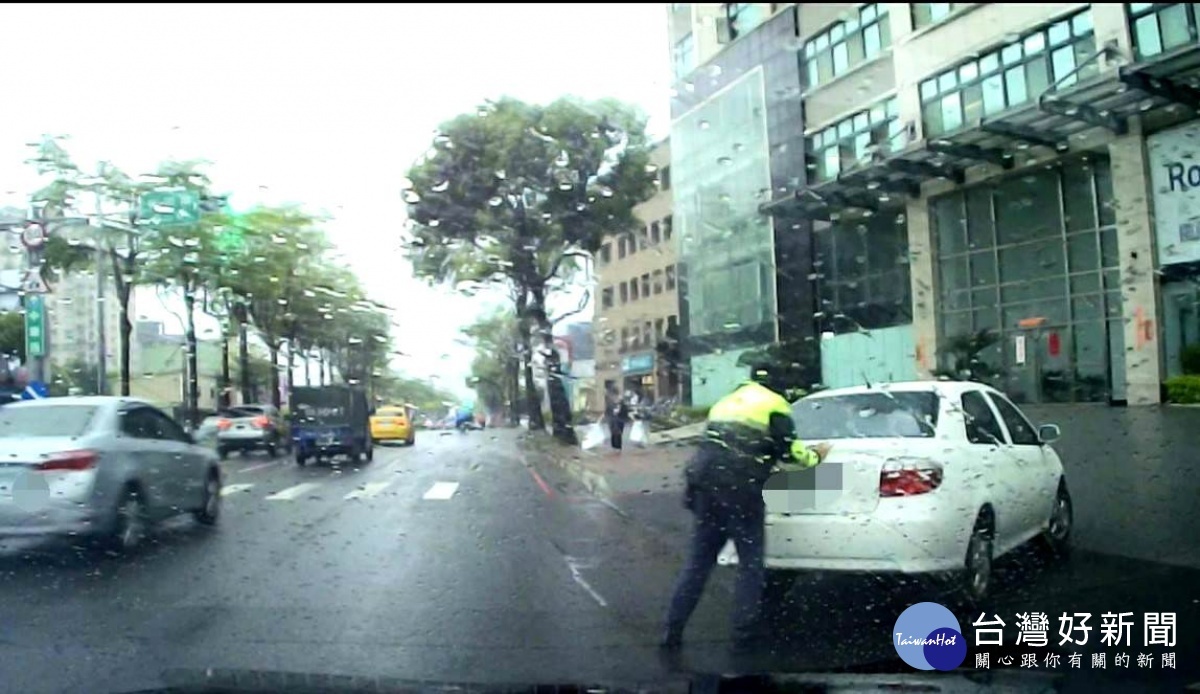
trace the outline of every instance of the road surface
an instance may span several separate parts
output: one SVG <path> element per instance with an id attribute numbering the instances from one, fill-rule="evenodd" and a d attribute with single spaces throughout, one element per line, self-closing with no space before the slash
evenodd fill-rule
<path id="1" fill-rule="evenodd" d="M 0 560 L 1 608 L 0 677 L 6 691 L 130 691 L 161 686 L 168 674 L 216 669 L 388 677 L 439 682 L 597 684 L 631 681 L 668 682 L 671 668 L 717 672 L 734 667 L 726 655 L 730 574 L 719 572 L 688 631 L 682 662 L 664 663 L 655 650 L 662 614 L 680 559 L 678 534 L 643 522 L 630 499 L 604 501 L 590 497 L 553 471 L 525 465 L 513 430 L 464 433 L 421 432 L 415 447 L 379 448 L 372 464 L 297 468 L 291 461 L 236 456 L 227 461 L 223 518 L 214 531 L 182 518 L 164 527 L 151 546 L 129 558 L 82 556 L 60 550 Z M 820 582 L 799 587 L 775 623 L 780 652 L 761 656 L 761 667 L 824 672 L 850 666 L 908 673 L 896 658 L 887 635 L 906 597 L 873 585 Z M 1038 570 L 1005 591 L 1007 602 L 1049 611 L 1087 598 L 1109 610 L 1139 609 L 1120 592 L 1155 590 L 1154 600 L 1173 605 L 1187 597 L 1196 574 L 1087 556 L 1059 570 Z M 1194 645 L 1195 605 L 1180 617 L 1179 677 L 1185 677 L 1184 639 Z M 647 494 L 636 502 L 664 510 L 679 502 L 672 494 Z"/>

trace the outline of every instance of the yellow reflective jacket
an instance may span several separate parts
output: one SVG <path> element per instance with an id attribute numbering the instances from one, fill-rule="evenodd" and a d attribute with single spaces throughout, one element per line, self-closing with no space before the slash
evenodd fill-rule
<path id="1" fill-rule="evenodd" d="M 777 465 L 786 469 L 803 469 L 813 467 L 820 462 L 819 456 L 797 437 L 789 403 L 781 395 L 755 382 L 747 382 L 716 403 L 709 412 L 706 436 L 689 472 L 689 478 L 698 484 L 732 485 L 739 486 L 746 482 L 762 487 Z"/>

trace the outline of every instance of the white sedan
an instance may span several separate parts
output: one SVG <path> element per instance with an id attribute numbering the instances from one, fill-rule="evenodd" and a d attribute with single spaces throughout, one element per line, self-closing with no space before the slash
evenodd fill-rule
<path id="1" fill-rule="evenodd" d="M 977 602 L 988 595 L 993 560 L 1037 538 L 1056 554 L 1066 550 L 1072 523 L 1072 505 L 1060 458 L 1050 445 L 1060 434 L 1053 423 L 1035 427 L 1005 395 L 983 383 L 926 381 L 828 390 L 803 398 L 792 406 L 799 436 L 807 443 L 830 442 L 832 450 L 824 463 L 804 473 L 776 473 L 766 485 L 766 564 L 774 589 L 787 586 L 796 570 L 915 574 L 951 571 L 963 577 L 961 586 L 966 598 Z M 736 554 L 729 544 L 722 553 L 721 564 L 736 564 Z"/>

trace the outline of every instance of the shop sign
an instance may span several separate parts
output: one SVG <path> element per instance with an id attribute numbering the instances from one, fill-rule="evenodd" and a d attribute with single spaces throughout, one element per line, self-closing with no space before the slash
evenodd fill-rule
<path id="1" fill-rule="evenodd" d="M 651 353 L 642 353 L 622 357 L 622 372 L 626 374 L 649 371 L 653 370 L 654 360 L 654 355 Z"/>
<path id="2" fill-rule="evenodd" d="M 1147 151 L 1150 169 L 1153 209 L 1159 266 L 1200 261 L 1200 122 L 1187 125 L 1158 133 L 1147 138 Z"/>

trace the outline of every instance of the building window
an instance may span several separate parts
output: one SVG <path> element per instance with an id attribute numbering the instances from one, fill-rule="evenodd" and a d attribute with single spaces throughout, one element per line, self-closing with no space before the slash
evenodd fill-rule
<path id="1" fill-rule="evenodd" d="M 674 74 L 676 81 L 681 80 L 693 71 L 695 64 L 695 54 L 694 37 L 690 32 L 678 41 L 673 48 L 673 60 Z"/>
<path id="2" fill-rule="evenodd" d="M 629 337 L 627 328 L 622 327 L 620 331 L 621 338 L 620 339 L 619 351 L 623 353 L 628 349 Z"/>
<path id="3" fill-rule="evenodd" d="M 642 333 L 643 347 L 650 347 L 654 344 L 653 337 L 653 327 L 651 321 L 646 321 L 643 325 Z"/>
<path id="4" fill-rule="evenodd" d="M 661 340 L 665 337 L 664 330 L 664 320 L 660 318 L 655 321 L 655 335 L 657 340 Z"/>
<path id="5" fill-rule="evenodd" d="M 628 241 L 627 245 L 628 249 L 628 254 L 632 256 L 637 252 L 639 247 L 638 235 L 635 231 L 628 236 Z"/>
<path id="6" fill-rule="evenodd" d="M 602 309 L 609 309 L 613 307 L 614 291 L 612 287 L 605 287 L 602 291 Z"/>
<path id="7" fill-rule="evenodd" d="M 606 242 L 601 246 L 599 257 L 601 265 L 611 262 L 612 250 L 612 246 L 611 242 Z"/>
<path id="8" fill-rule="evenodd" d="M 1074 160 L 1053 169 L 1017 174 L 994 185 L 971 188 L 934 199 L 930 205 L 938 256 L 939 355 L 946 366 L 955 358 L 951 345 L 984 330 L 997 334 L 1000 340 L 977 356 L 994 376 L 995 385 L 1020 402 L 1106 402 L 1112 382 L 1123 382 L 1124 329 L 1119 279 L 1120 271 L 1110 166 L 1106 159 Z"/>
<path id="9" fill-rule="evenodd" d="M 676 267 L 673 263 L 665 268 L 666 287 L 666 291 L 674 291 L 676 288 Z"/>
<path id="10" fill-rule="evenodd" d="M 1095 61 L 1073 74 L 1077 67 L 1094 54 L 1096 49 L 1090 9 L 1033 32 L 1016 41 L 922 82 L 920 88 L 924 134 L 928 138 L 977 125 L 983 117 L 992 116 L 1014 107 L 1033 102 L 1059 80 L 1064 80 L 1058 87 L 1065 88 L 1099 73 L 1099 66 Z"/>
<path id="11" fill-rule="evenodd" d="M 913 25 L 914 29 L 920 29 L 940 22 L 965 5 L 961 3 L 911 3 Z"/>
<path id="12" fill-rule="evenodd" d="M 652 278 L 653 292 L 656 296 L 663 292 L 663 270 L 654 270 Z"/>
<path id="13" fill-rule="evenodd" d="M 669 191 L 671 187 L 670 166 L 665 166 L 660 169 L 658 179 L 661 192 Z"/>
<path id="14" fill-rule="evenodd" d="M 640 286 L 638 281 L 635 277 L 635 279 L 629 281 L 631 301 L 635 301 L 639 299 L 640 291 Z"/>
<path id="15" fill-rule="evenodd" d="M 628 238 L 625 236 L 621 236 L 618 240 L 618 259 L 623 259 L 628 255 L 627 246 Z"/>
<path id="16" fill-rule="evenodd" d="M 733 40 L 750 32 L 765 21 L 767 15 L 757 3 L 725 3 L 725 11 L 729 29 L 729 39 Z"/>
<path id="17" fill-rule="evenodd" d="M 673 228 L 673 217 L 669 215 L 663 219 L 663 240 L 667 242 L 671 241 Z"/>
<path id="18" fill-rule="evenodd" d="M 649 297 L 651 294 L 651 282 L 649 273 L 646 273 L 641 276 L 642 297 Z"/>
<path id="19" fill-rule="evenodd" d="M 659 222 L 652 222 L 650 225 L 649 238 L 649 242 L 652 246 L 661 242 L 661 231 Z"/>
<path id="20" fill-rule="evenodd" d="M 890 31 L 886 4 L 866 4 L 859 9 L 858 16 L 850 20 L 836 23 L 824 32 L 806 42 L 803 47 L 801 57 L 804 86 L 809 89 L 828 83 L 837 77 L 845 74 L 860 64 L 881 54 L 890 44 Z"/>
<path id="21" fill-rule="evenodd" d="M 889 327 L 911 322 L 911 288 L 906 225 L 897 223 L 895 215 L 875 215 L 861 221 L 836 223 L 815 232 L 818 256 L 818 293 L 825 322 L 824 330 L 840 333 Z"/>
<path id="22" fill-rule="evenodd" d="M 875 155 L 883 155 L 903 149 L 908 143 L 906 130 L 899 116 L 897 99 L 893 97 L 871 108 L 853 115 L 808 138 L 806 149 L 812 182 L 831 180 L 840 173 L 851 169 L 857 165 L 870 162 Z"/>
<path id="23" fill-rule="evenodd" d="M 1150 3 L 1128 3 L 1129 20 L 1134 42 L 1135 55 L 1138 60 L 1146 59 L 1196 41 L 1197 33 L 1197 20 L 1193 3 L 1174 3 L 1170 4 Z"/>
<path id="24" fill-rule="evenodd" d="M 621 282 L 619 286 L 620 304 L 626 304 L 629 300 L 629 288 L 627 282 Z"/>

